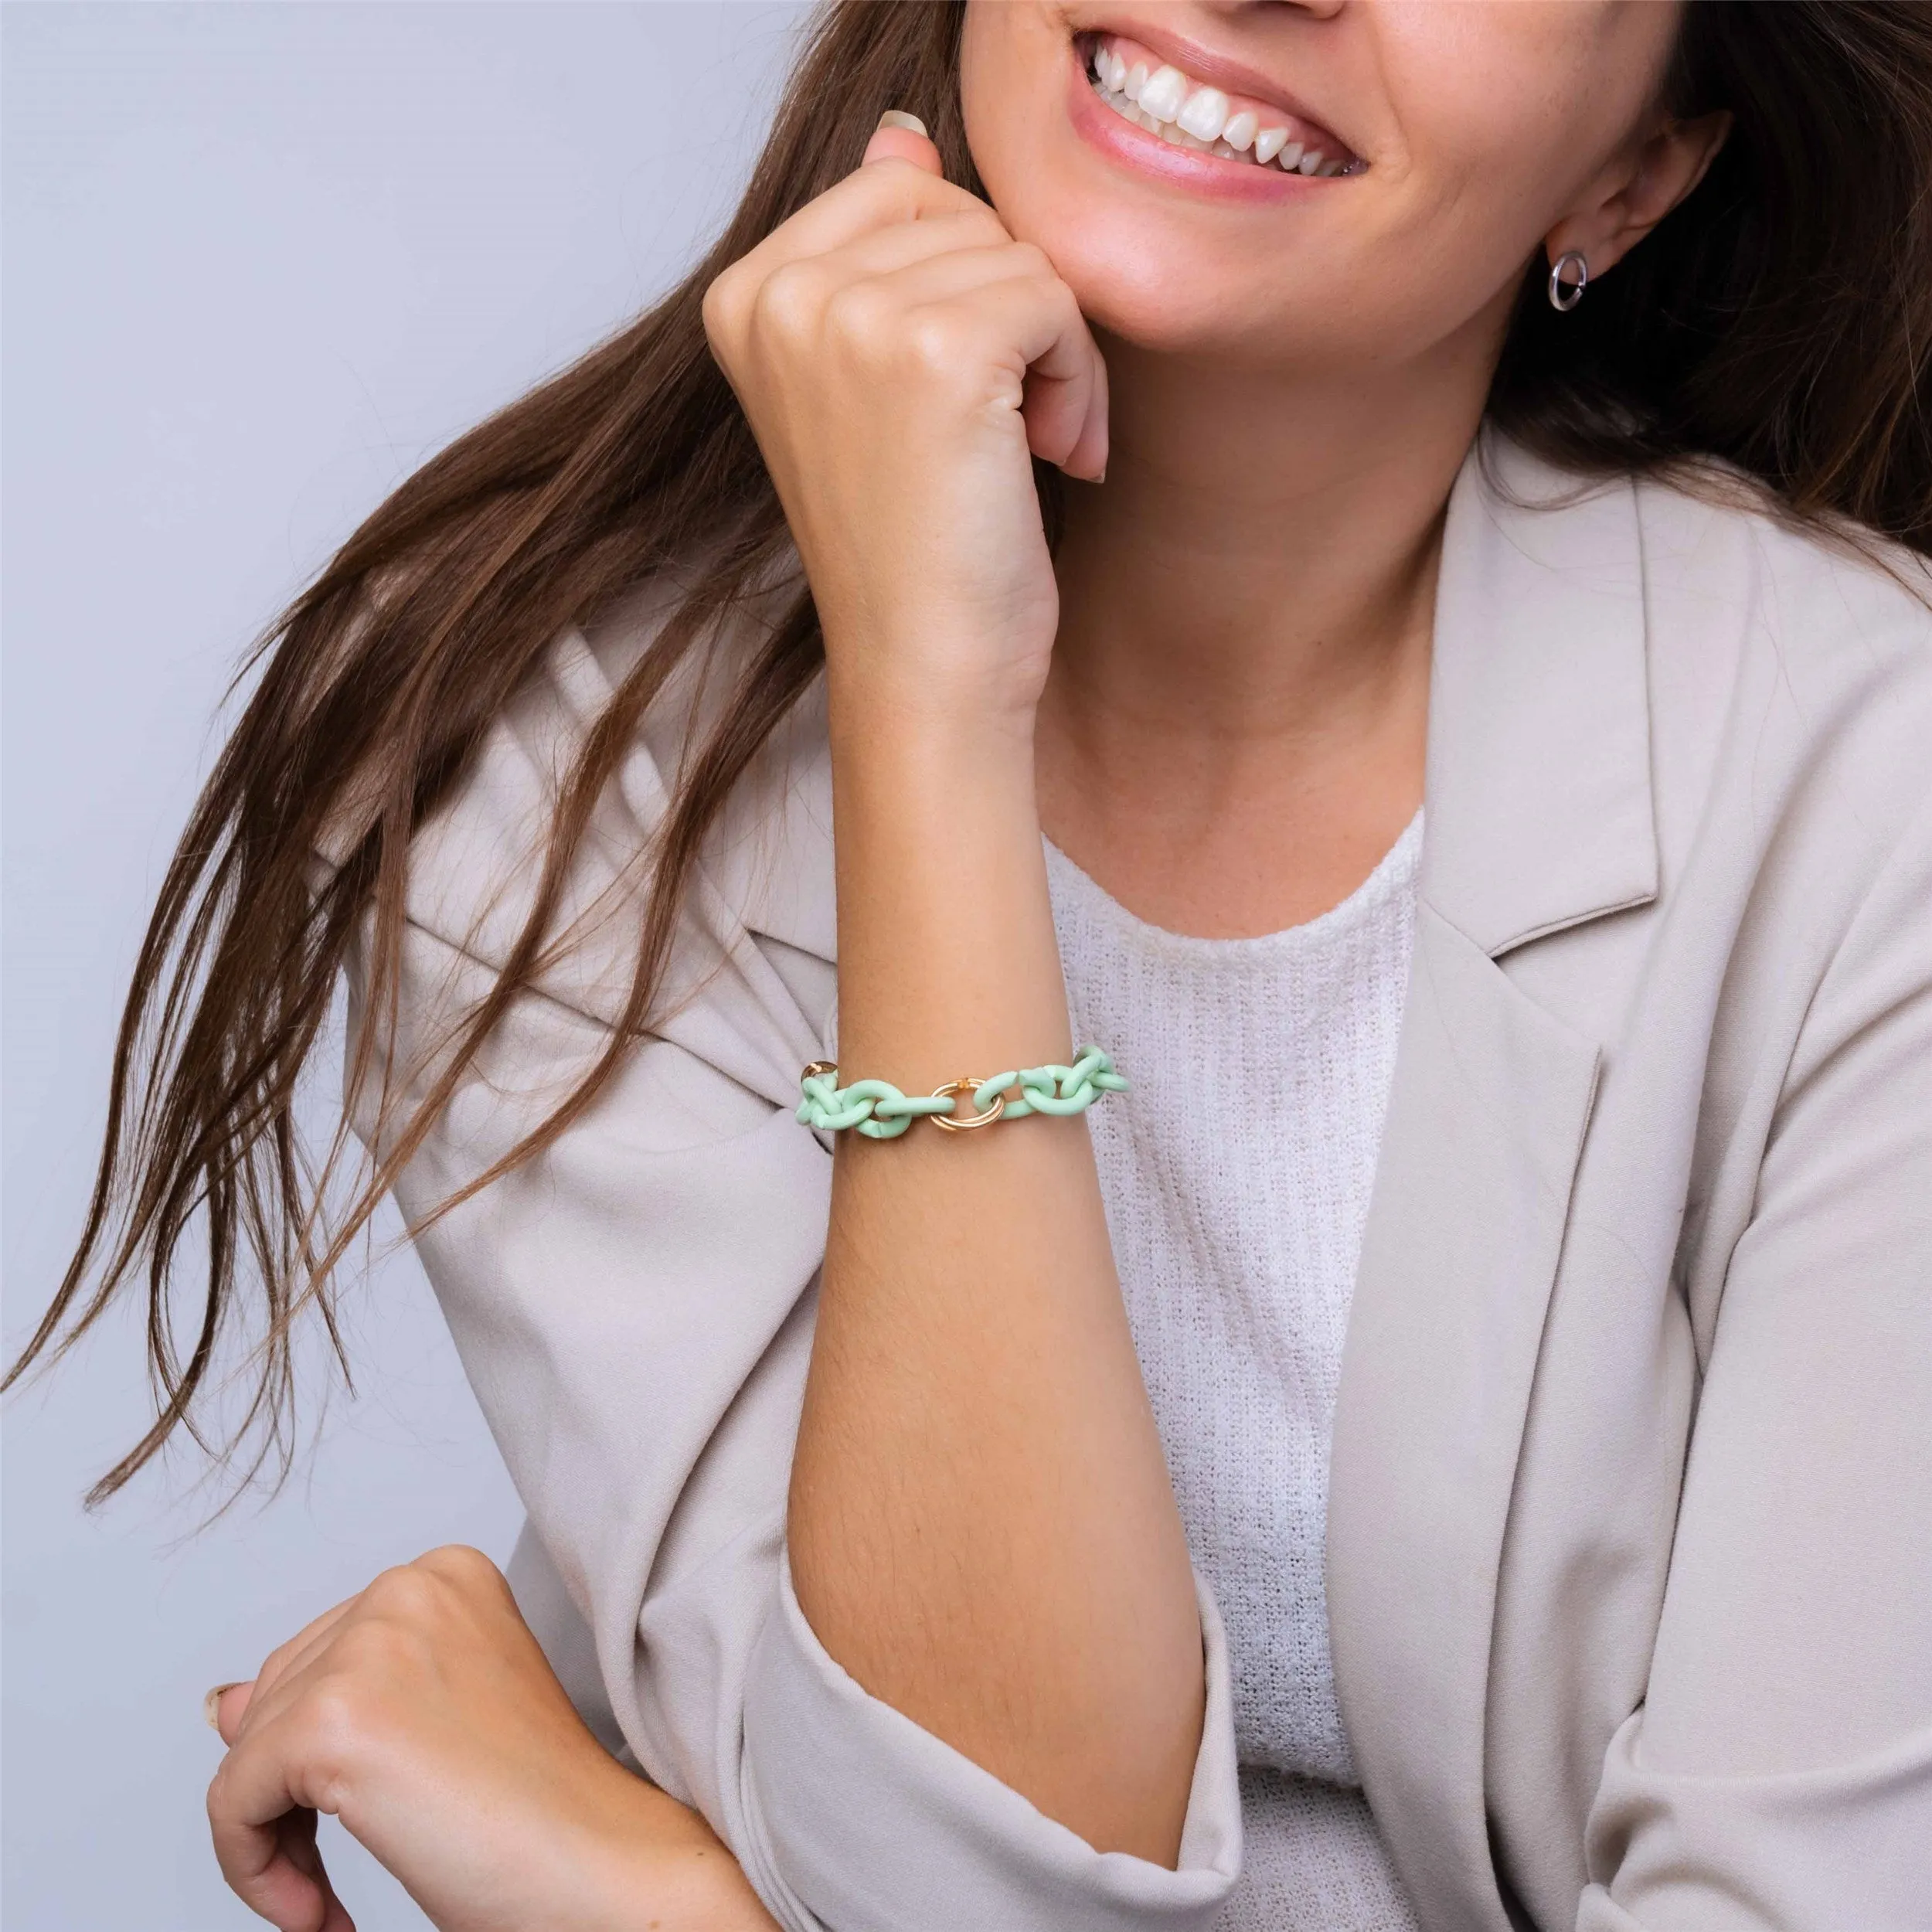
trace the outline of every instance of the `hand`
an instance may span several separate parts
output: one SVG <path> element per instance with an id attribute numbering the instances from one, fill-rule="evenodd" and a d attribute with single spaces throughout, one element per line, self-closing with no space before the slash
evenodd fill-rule
<path id="1" fill-rule="evenodd" d="M 253 1682 L 227 1687 L 214 1713 L 228 1751 L 207 1794 L 215 1848 L 225 1878 L 244 1902 L 284 1932 L 354 1932 L 352 1920 L 334 1894 L 315 1843 L 317 1813 L 331 1812 L 400 1879 L 442 1932 L 625 1932 L 648 1922 L 673 1932 L 771 1932 L 771 1924 L 731 1856 L 699 1817 L 617 1764 L 584 1726 L 553 1675 L 495 1566 L 475 1550 L 451 1546 L 387 1572 L 273 1653 Z"/>
<path id="2" fill-rule="evenodd" d="M 981 716 L 1031 725 L 1057 626 L 1058 599 L 1029 460 L 1035 454 L 1082 478 L 1100 476 L 1107 449 L 1105 367 L 1070 290 L 1038 247 L 1014 240 L 988 206 L 944 179 L 937 149 L 922 135 L 894 127 L 875 134 L 862 167 L 799 212 L 711 284 L 704 305 L 709 341 L 758 439 L 806 568 L 825 632 L 835 726 L 842 706 L 950 728 Z"/>

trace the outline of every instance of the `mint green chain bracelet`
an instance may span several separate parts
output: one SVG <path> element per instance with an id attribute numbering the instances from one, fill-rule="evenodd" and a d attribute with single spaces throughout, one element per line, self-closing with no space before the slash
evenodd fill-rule
<path id="1" fill-rule="evenodd" d="M 807 1126 L 833 1131 L 852 1128 L 875 1140 L 896 1138 L 905 1133 L 917 1117 L 927 1117 L 946 1131 L 964 1131 L 1032 1113 L 1067 1116 L 1084 1111 L 1104 1093 L 1128 1091 L 1128 1079 L 1114 1071 L 1110 1056 L 1096 1046 L 1081 1048 L 1071 1066 L 1056 1064 L 1004 1072 L 981 1080 L 968 1076 L 947 1083 L 928 1097 L 909 1096 L 889 1081 L 866 1078 L 842 1089 L 837 1085 L 837 1063 L 818 1060 L 805 1066 L 801 1077 L 801 1101 L 795 1117 Z M 970 1092 L 975 1112 L 968 1117 L 955 1115 L 956 1096 Z"/>

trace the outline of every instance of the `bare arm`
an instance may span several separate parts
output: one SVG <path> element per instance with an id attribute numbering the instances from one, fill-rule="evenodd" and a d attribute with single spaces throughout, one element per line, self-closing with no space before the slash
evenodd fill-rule
<path id="1" fill-rule="evenodd" d="M 826 635 L 838 847 L 842 1079 L 879 1075 L 910 1091 L 1068 1056 L 1068 1022 L 1034 804 L 1032 724 L 1058 610 L 1031 478 L 1029 450 L 1090 476 L 1104 458 L 1104 369 L 1068 292 L 1038 251 L 1011 242 L 988 209 L 941 181 L 930 144 L 896 133 L 874 139 L 874 165 L 821 198 L 720 280 L 706 308 L 713 344 L 758 433 L 804 559 Z M 1175 1863 L 1203 1713 L 1202 1642 L 1186 1548 L 1121 1303 L 1084 1120 L 1037 1117 L 962 1136 L 920 1126 L 889 1143 L 846 1138 L 838 1155 L 818 1325 L 791 1491 L 788 1543 L 798 1600 L 821 1644 L 862 1685 L 992 1771 L 1096 1846 Z"/>

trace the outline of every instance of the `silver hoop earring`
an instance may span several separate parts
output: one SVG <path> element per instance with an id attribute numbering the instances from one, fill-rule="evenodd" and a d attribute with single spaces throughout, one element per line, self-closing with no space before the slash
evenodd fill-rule
<path id="1" fill-rule="evenodd" d="M 1553 309 L 1566 313 L 1574 309 L 1580 301 L 1590 280 L 1587 260 L 1581 253 L 1572 250 L 1561 254 L 1550 267 L 1547 287 L 1548 299 Z M 1562 279 L 1566 268 L 1573 267 L 1577 275 L 1574 282 L 1566 283 Z"/>

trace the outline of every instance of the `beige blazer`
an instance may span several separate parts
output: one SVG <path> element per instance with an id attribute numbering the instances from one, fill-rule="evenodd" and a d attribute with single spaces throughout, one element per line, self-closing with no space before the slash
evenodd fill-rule
<path id="1" fill-rule="evenodd" d="M 1495 449 L 1499 485 L 1472 455 L 1451 502 L 1437 618 L 1421 900 L 1409 1003 L 1345 1353 L 1333 1457 L 1328 1594 L 1341 1706 L 1375 1815 L 1427 1932 L 1723 1932 L 1726 1927 L 1902 1932 L 1932 1923 L 1932 617 L 1886 575 L 1761 518 L 1645 481 L 1576 490 L 1514 449 Z M 828 1050 L 835 981 L 828 771 L 821 713 L 808 702 L 758 767 L 712 843 L 673 966 L 685 1002 L 556 1148 L 424 1233 L 419 1247 L 531 1520 L 513 1570 L 526 1607 L 586 1714 L 665 1788 L 702 1808 L 794 1932 L 1109 1932 L 1211 1923 L 1236 1879 L 1240 1831 L 1224 1651 L 1206 1603 L 1209 1706 L 1179 1871 L 1097 1852 L 855 1684 L 816 1645 L 782 1565 L 784 1498 L 828 1208 L 828 1149 L 792 1117 L 801 1063 Z M 504 954 L 563 760 L 651 627 L 651 591 L 607 622 L 566 638 L 419 848 L 398 1046 L 427 1056 Z M 689 730 L 716 699 L 689 679 L 649 726 L 606 802 L 573 902 L 580 944 L 517 1008 L 399 1189 L 418 1216 L 512 1144 L 606 1039 L 628 972 L 640 853 Z"/>

